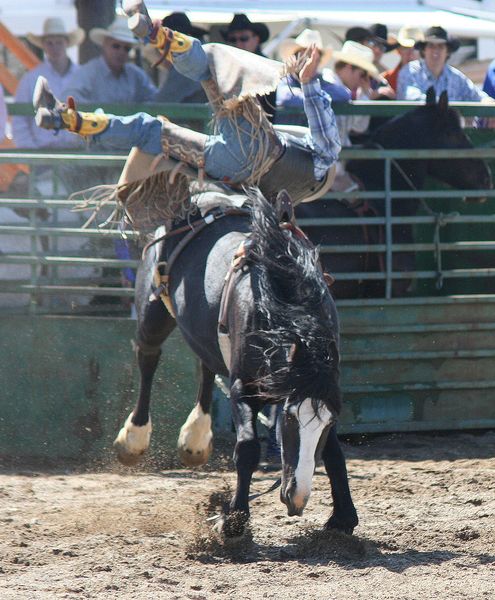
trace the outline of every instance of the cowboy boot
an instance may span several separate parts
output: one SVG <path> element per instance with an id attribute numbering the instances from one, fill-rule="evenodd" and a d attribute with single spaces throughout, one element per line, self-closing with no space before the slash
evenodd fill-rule
<path id="1" fill-rule="evenodd" d="M 65 129 L 83 136 L 99 134 L 106 129 L 109 123 L 109 117 L 102 113 L 88 113 L 77 111 L 75 107 L 75 103 L 73 98 L 69 97 L 67 103 L 63 103 L 55 97 L 53 93 L 49 87 L 48 82 L 45 78 L 40 76 L 36 83 L 33 95 L 33 105 L 36 111 L 35 120 L 37 126 L 41 128 L 58 130 Z"/>
<path id="2" fill-rule="evenodd" d="M 124 0 L 122 6 L 124 11 L 128 17 L 128 26 L 135 36 L 155 47 L 162 53 L 164 59 L 173 62 L 172 53 L 182 53 L 187 51 L 191 48 L 193 41 L 189 36 L 162 26 L 161 21 L 159 20 L 152 21 L 144 3 L 142 0 Z"/>

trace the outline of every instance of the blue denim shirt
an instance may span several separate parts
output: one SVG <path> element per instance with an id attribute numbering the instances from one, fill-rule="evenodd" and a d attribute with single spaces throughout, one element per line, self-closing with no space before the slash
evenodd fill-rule
<path id="1" fill-rule="evenodd" d="M 421 59 L 406 64 L 400 71 L 398 77 L 397 100 L 424 100 L 428 89 L 433 85 L 437 98 L 443 91 L 447 91 L 448 95 L 450 101 L 465 101 L 478 102 L 488 97 L 487 94 L 474 85 L 475 84 L 461 72 L 450 65 L 446 65 L 438 78 L 435 78 L 426 65 L 425 60 Z"/>

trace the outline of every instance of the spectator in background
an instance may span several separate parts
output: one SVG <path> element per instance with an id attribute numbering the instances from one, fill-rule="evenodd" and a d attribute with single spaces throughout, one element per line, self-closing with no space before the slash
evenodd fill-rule
<path id="1" fill-rule="evenodd" d="M 134 103 L 152 101 L 156 94 L 156 89 L 149 77 L 143 69 L 129 62 L 129 54 L 137 42 L 127 26 L 127 18 L 118 16 L 107 29 L 95 28 L 89 32 L 90 39 L 101 48 L 102 54 L 81 66 L 77 73 L 69 79 L 61 98 L 69 95 L 74 97 L 77 102 L 100 103 Z"/>
<path id="2" fill-rule="evenodd" d="M 420 52 L 420 59 L 412 61 L 405 65 L 398 74 L 397 98 L 403 100 L 425 100 L 428 88 L 434 87 L 437 97 L 445 90 L 448 94 L 449 100 L 456 101 L 486 102 L 491 100 L 487 94 L 475 86 L 473 82 L 458 70 L 447 64 L 449 57 L 458 49 L 460 44 L 458 40 L 449 36 L 446 30 L 439 26 L 432 26 L 426 31 L 424 39 L 416 42 L 415 47 Z"/>
<path id="3" fill-rule="evenodd" d="M 235 14 L 231 22 L 228 27 L 220 30 L 222 36 L 227 43 L 240 49 L 257 54 L 264 57 L 260 46 L 267 41 L 270 35 L 268 27 L 264 23 L 256 22 L 252 23 L 245 14 Z M 259 102 L 267 115 L 269 120 L 273 122 L 275 114 L 276 100 L 276 92 L 274 91 L 262 96 L 258 96 Z"/>
<path id="4" fill-rule="evenodd" d="M 387 26 L 385 24 L 375 23 L 369 27 L 372 37 L 366 45 L 372 49 L 374 56 L 373 62 L 380 72 L 384 70 L 381 62 L 384 55 L 396 49 L 398 45 L 396 39 L 393 35 L 389 35 Z"/>
<path id="5" fill-rule="evenodd" d="M 483 85 L 483 91 L 487 94 L 492 98 L 495 98 L 495 60 L 493 60 L 488 67 Z"/>
<path id="6" fill-rule="evenodd" d="M 151 80 L 144 70 L 129 62 L 129 53 L 137 45 L 137 41 L 127 27 L 127 18 L 118 16 L 107 29 L 95 28 L 89 32 L 90 39 L 101 48 L 102 54 L 81 66 L 76 76 L 69 81 L 63 96 L 73 96 L 76 102 L 105 103 L 111 104 L 134 103 L 153 101 L 157 91 Z M 118 179 L 121 169 L 104 167 L 95 169 L 94 166 L 89 173 L 87 169 L 79 169 L 79 178 L 74 180 L 72 185 L 73 189 L 82 189 L 93 183 L 115 183 Z M 114 250 L 118 258 L 127 259 L 139 256 L 137 246 L 126 239 L 118 239 L 114 241 Z M 131 287 L 135 281 L 135 272 L 131 269 L 125 269 L 121 274 L 123 287 Z M 97 296 L 91 302 L 92 304 L 107 303 L 113 299 L 103 296 Z M 130 303 L 131 314 L 134 314 L 134 306 Z M 100 149 L 107 150 L 103 144 Z M 123 298 L 123 305 L 128 302 Z"/>
<path id="7" fill-rule="evenodd" d="M 14 100 L 20 103 L 31 103 L 36 81 L 41 74 L 47 78 L 56 94 L 61 94 L 67 83 L 78 71 L 79 67 L 72 62 L 67 54 L 67 47 L 78 45 L 84 40 L 84 31 L 80 28 L 68 33 L 63 22 L 60 18 L 54 17 L 45 19 L 43 26 L 43 33 L 39 35 L 30 33 L 26 36 L 30 42 L 44 51 L 44 61 L 38 66 L 24 74 L 19 83 Z M 14 142 L 18 148 L 67 148 L 82 147 L 81 141 L 76 139 L 67 132 L 61 132 L 57 136 L 51 132 L 42 130 L 36 126 L 33 117 L 23 116 L 15 116 L 12 120 Z"/>
<path id="8" fill-rule="evenodd" d="M 397 46 L 396 51 L 400 57 L 398 64 L 393 68 L 382 73 L 382 75 L 393 89 L 397 92 L 397 82 L 399 71 L 408 63 L 419 58 L 419 53 L 415 46 L 416 42 L 424 40 L 424 36 L 421 30 L 415 27 L 407 26 L 403 26 L 399 31 L 397 37 Z"/>
<path id="9" fill-rule="evenodd" d="M 165 60 L 160 63 L 161 70 L 160 77 L 162 81 L 154 99 L 155 102 L 200 103 L 206 103 L 208 100 L 201 84 L 186 77 L 177 71 L 170 62 Z M 198 39 L 204 43 L 204 36 L 208 33 L 207 30 L 194 26 L 184 12 L 175 12 L 162 19 L 162 25 L 171 29 Z M 160 57 L 159 53 L 156 49 L 150 48 L 153 53 L 148 55 L 152 62 L 158 61 Z"/>
<path id="10" fill-rule="evenodd" d="M 316 47 L 319 54 L 318 73 L 317 77 L 321 88 L 329 94 L 333 102 L 350 101 L 350 91 L 339 82 L 323 79 L 322 70 L 331 59 L 331 48 L 324 48 L 320 32 L 310 29 L 306 29 L 295 38 L 290 38 L 282 41 L 279 48 L 280 59 L 285 62 L 293 55 L 297 55 L 307 50 L 313 43 Z M 304 97 L 300 83 L 297 77 L 293 75 L 288 75 L 279 84 L 276 91 L 276 108 L 296 108 L 302 110 L 297 114 L 285 114 L 277 112 L 276 123 L 285 124 L 307 126 L 307 118 L 302 109 Z"/>
<path id="11" fill-rule="evenodd" d="M 386 25 L 377 23 L 368 28 L 360 27 L 353 27 L 347 30 L 345 37 L 346 41 L 352 41 L 365 46 L 372 50 L 373 56 L 373 63 L 379 72 L 384 70 L 381 61 L 384 54 L 389 52 L 397 47 L 395 39 L 389 36 Z M 361 88 L 355 92 L 353 99 L 358 99 L 362 100 L 369 99 L 373 100 L 384 99 L 395 99 L 395 92 L 386 80 L 380 81 L 371 79 L 369 88 Z"/>

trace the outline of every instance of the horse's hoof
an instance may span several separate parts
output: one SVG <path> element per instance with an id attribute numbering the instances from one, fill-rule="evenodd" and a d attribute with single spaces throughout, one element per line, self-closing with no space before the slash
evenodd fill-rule
<path id="1" fill-rule="evenodd" d="M 358 520 L 357 515 L 351 519 L 347 520 L 340 519 L 334 515 L 332 515 L 325 524 L 324 529 L 327 530 L 332 530 L 339 531 L 348 535 L 352 535 L 355 527 L 358 525 Z"/>
<path id="2" fill-rule="evenodd" d="M 144 453 L 136 454 L 131 453 L 116 439 L 113 444 L 113 448 L 115 449 L 118 459 L 120 463 L 126 466 L 134 466 L 139 463 Z"/>
<path id="3" fill-rule="evenodd" d="M 187 467 L 197 467 L 207 463 L 209 457 L 212 450 L 212 442 L 206 449 L 200 450 L 193 450 L 185 446 L 178 446 L 178 454 L 181 464 Z"/>
<path id="4" fill-rule="evenodd" d="M 233 511 L 235 512 L 220 515 L 213 526 L 213 530 L 225 538 L 233 540 L 242 538 L 246 532 L 246 526 L 250 516 L 246 513 L 241 511 Z"/>

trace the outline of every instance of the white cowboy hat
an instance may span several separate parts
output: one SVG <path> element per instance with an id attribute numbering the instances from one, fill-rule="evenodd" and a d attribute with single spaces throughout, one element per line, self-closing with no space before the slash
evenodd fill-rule
<path id="1" fill-rule="evenodd" d="M 136 45 L 138 43 L 132 32 L 129 29 L 127 25 L 127 18 L 123 16 L 117 16 L 115 20 L 109 25 L 107 29 L 101 28 L 94 28 L 90 30 L 89 35 L 90 39 L 96 44 L 101 46 L 105 38 L 109 38 L 132 45 Z"/>
<path id="2" fill-rule="evenodd" d="M 381 76 L 377 68 L 373 63 L 374 54 L 370 48 L 354 41 L 346 41 L 340 51 L 334 51 L 333 56 L 335 62 L 341 61 L 360 68 L 364 70 L 373 78 L 383 84 L 385 80 Z"/>
<path id="3" fill-rule="evenodd" d="M 69 32 L 66 29 L 63 20 L 57 17 L 46 18 L 43 24 L 43 29 L 40 35 L 29 33 L 26 36 L 30 43 L 40 48 L 43 48 L 43 38 L 50 36 L 65 36 L 68 40 L 68 46 L 79 45 L 84 40 L 85 34 L 84 30 L 82 28 L 78 28 L 73 31 Z"/>
<path id="4" fill-rule="evenodd" d="M 401 47 L 406 48 L 413 48 L 418 41 L 424 41 L 424 35 L 422 31 L 418 28 L 413 26 L 404 26 L 398 31 L 397 38 L 397 42 Z"/>
<path id="5" fill-rule="evenodd" d="M 320 67 L 329 62 L 332 52 L 331 48 L 323 46 L 322 38 L 319 31 L 310 29 L 305 29 L 295 38 L 290 38 L 282 41 L 279 47 L 279 54 L 282 60 L 285 61 L 297 51 L 308 48 L 310 45 L 315 44 L 316 48 L 323 54 L 320 60 Z"/>

